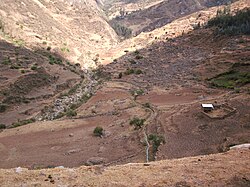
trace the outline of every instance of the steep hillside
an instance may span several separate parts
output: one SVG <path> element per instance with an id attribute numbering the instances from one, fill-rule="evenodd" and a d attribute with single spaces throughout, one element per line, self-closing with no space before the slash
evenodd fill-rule
<path id="1" fill-rule="evenodd" d="M 34 47 L 45 48 L 49 47 L 52 51 L 57 53 L 70 60 L 74 63 L 79 63 L 86 67 L 91 66 L 95 66 L 95 62 L 93 61 L 98 55 L 98 51 L 106 50 L 116 43 L 117 37 L 115 33 L 105 20 L 104 15 L 96 3 L 96 1 L 90 0 L 86 1 L 64 0 L 17 0 L 13 1 L 3 2 L 0 5 L 0 18 L 2 34 L 6 39 L 11 38 L 18 44 Z"/>
<path id="2" fill-rule="evenodd" d="M 139 187 L 143 186 L 148 187 L 163 187 L 172 186 L 176 187 L 205 186 L 211 186 L 248 187 L 250 184 L 250 169 L 249 164 L 250 154 L 250 150 L 236 150 L 225 153 L 216 155 L 201 156 L 174 160 L 147 163 L 149 164 L 128 164 L 121 166 L 104 167 L 102 166 L 71 168 L 63 168 L 36 170 L 28 170 L 24 168 L 19 168 L 8 170 L 0 170 L 0 182 L 2 187 L 17 186 L 83 186 L 90 187 L 94 186 L 103 187 L 132 187 Z"/>
<path id="3" fill-rule="evenodd" d="M 124 16 L 118 16 L 110 22 L 117 22 L 120 24 L 133 30 L 134 35 L 137 35 L 142 32 L 148 32 L 167 24 L 178 18 L 188 15 L 192 13 L 212 6 L 216 6 L 227 3 L 233 1 L 225 0 L 220 1 L 210 0 L 184 0 L 172 1 L 167 0 L 163 1 L 159 1 L 151 6 L 147 6 L 134 11 L 124 8 Z M 141 4 L 142 2 L 147 5 L 147 1 L 137 1 L 129 3 L 136 4 Z M 122 3 L 119 7 L 123 7 Z M 113 5 L 114 6 L 117 4 Z"/>

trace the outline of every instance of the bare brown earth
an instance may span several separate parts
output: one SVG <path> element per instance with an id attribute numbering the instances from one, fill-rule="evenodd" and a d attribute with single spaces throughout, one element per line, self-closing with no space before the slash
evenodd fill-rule
<path id="1" fill-rule="evenodd" d="M 250 154 L 249 150 L 234 150 L 226 153 L 178 159 L 153 162 L 147 165 L 140 163 L 132 164 L 128 164 L 121 166 L 116 166 L 108 167 L 98 166 L 74 168 L 63 168 L 35 170 L 28 170 L 23 168 L 19 169 L 4 170 L 0 170 L 0 178 L 1 186 L 5 187 L 10 186 L 91 186 L 115 186 L 120 187 L 131 186 L 138 187 L 145 186 L 150 187 L 155 186 L 159 187 L 172 186 L 178 187 L 183 186 L 187 187 L 192 186 L 228 186 L 232 187 L 237 186 L 246 187 L 250 185 L 250 168 L 249 166 Z"/>
<path id="2" fill-rule="evenodd" d="M 128 59 L 134 59 L 136 54 L 131 53 L 118 60 L 118 62 L 107 66 L 102 70 L 111 73 L 111 79 L 100 85 L 95 95 L 77 110 L 78 115 L 72 119 L 63 119 L 50 122 L 39 122 L 17 128 L 4 130 L 0 135 L 1 145 L 1 160 L 0 164 L 2 168 L 10 168 L 18 166 L 33 168 L 39 168 L 63 165 L 69 167 L 81 166 L 94 157 L 100 157 L 106 165 L 145 161 L 145 151 L 143 130 L 135 130 L 129 123 L 130 119 L 137 117 L 146 119 L 146 134 L 164 135 L 166 143 L 161 145 L 154 159 L 158 160 L 170 158 L 175 158 L 198 155 L 203 155 L 225 151 L 232 145 L 249 142 L 249 115 L 250 103 L 249 96 L 245 90 L 247 86 L 241 88 L 240 94 L 230 90 L 211 88 L 201 75 L 217 75 L 221 71 L 210 71 L 209 63 L 216 67 L 223 67 L 225 72 L 230 65 L 223 66 L 224 62 L 230 59 L 230 63 L 238 62 L 240 58 L 250 52 L 244 49 L 249 45 L 249 38 L 245 36 L 218 39 L 216 43 L 211 41 L 212 34 L 210 30 L 199 30 L 168 42 L 161 42 L 139 51 L 143 59 L 136 59 L 137 64 L 130 64 Z M 211 120 L 202 115 L 200 104 L 209 102 L 226 103 L 238 110 L 235 114 L 223 120 Z M 142 70 L 144 74 L 136 75 L 123 75 L 122 79 L 117 79 L 118 73 L 125 71 L 128 67 Z M 106 130 L 103 138 L 94 137 L 92 133 L 95 126 L 101 126 Z M 134 99 L 130 92 L 137 89 L 144 89 L 144 94 Z M 236 53 L 226 53 L 222 48 L 236 48 Z M 154 110 L 147 109 L 141 105 L 148 102 Z M 206 42 L 194 42 L 200 40 L 201 34 L 207 37 Z M 243 39 L 247 42 L 238 44 L 239 39 Z M 243 57 L 241 62 L 248 62 Z"/>
<path id="3" fill-rule="evenodd" d="M 210 154 L 227 151 L 232 145 L 250 142 L 249 114 L 250 108 L 249 84 L 239 87 L 239 91 L 211 87 L 207 79 L 229 70 L 234 63 L 244 63 L 249 64 L 249 36 L 222 37 L 216 38 L 211 29 L 201 29 L 181 34 L 183 28 L 178 27 L 181 23 L 188 22 L 186 31 L 191 31 L 190 23 L 194 17 L 190 16 L 176 21 L 164 28 L 154 31 L 152 36 L 148 33 L 121 44 L 115 51 L 103 52 L 103 61 L 108 63 L 115 53 L 120 51 L 132 41 L 140 46 L 135 53 L 130 51 L 112 63 L 100 69 L 105 73 L 109 73 L 109 77 L 97 86 L 94 95 L 85 103 L 76 109 L 77 116 L 71 118 L 67 117 L 52 121 L 40 121 L 16 128 L 3 130 L 0 134 L 0 168 L 26 167 L 35 169 L 59 166 L 75 167 L 87 164 L 89 160 L 96 160 L 105 165 L 114 165 L 135 162 L 146 162 L 144 133 L 162 135 L 167 143 L 160 145 L 159 149 L 154 157 L 150 151 L 150 160 L 157 160 Z M 204 165 L 199 167 L 198 157 L 172 161 L 172 166 L 165 161 L 160 162 L 158 167 L 147 167 L 140 164 L 112 167 L 104 170 L 105 178 L 101 179 L 102 167 L 71 169 L 54 169 L 58 173 L 62 172 L 61 176 L 52 174 L 53 181 L 57 181 L 58 176 L 65 184 L 109 186 L 107 185 L 128 186 L 198 186 L 210 184 L 212 186 L 235 186 L 249 184 L 249 168 L 245 165 L 249 159 L 249 152 L 245 150 L 241 153 L 237 151 L 222 154 L 218 156 L 198 156 L 205 159 Z M 225 103 L 236 109 L 236 113 L 224 119 L 215 120 L 207 118 L 201 113 L 200 103 Z M 41 171 L 30 171 L 15 178 L 17 183 L 23 183 L 24 179 L 43 184 L 50 184 L 51 179 L 46 180 L 49 174 L 45 169 Z M 81 76 L 67 71 L 68 66 L 49 65 L 47 58 L 44 74 L 50 75 L 49 70 L 57 72 L 64 83 L 70 77 Z M 46 93 L 50 89 L 55 93 L 50 100 L 43 100 L 51 104 L 57 97 L 55 90 L 56 82 L 52 82 L 45 85 L 41 84 L 39 93 L 29 88 L 23 95 Z M 6 87 L 10 88 L 10 83 L 14 83 L 23 77 L 19 70 L 1 71 L 7 74 L 1 80 Z M 138 117 L 146 120 L 143 129 L 136 130 L 129 124 L 132 117 Z M 8 113 L 15 112 L 14 105 L 8 111 L 1 114 L 0 119 L 10 122 L 17 113 Z M 93 136 L 93 131 L 96 126 L 101 126 L 105 129 L 103 138 Z M 139 69 L 144 73 L 138 75 L 134 74 L 128 75 L 123 74 L 128 68 Z M 237 6 L 241 8 L 250 6 L 247 1 L 243 0 L 233 5 L 235 10 Z M 131 93 L 139 89 L 143 90 L 143 94 L 135 98 Z M 210 14 L 214 15 L 217 9 L 213 8 L 201 15 L 205 17 Z M 20 107 L 30 106 L 33 110 L 37 110 L 35 101 Z M 1 170 L 3 177 L 14 172 Z M 87 172 L 85 179 L 79 179 L 79 175 Z M 8 70 L 6 66 L 1 65 L 2 70 Z M 4 185 L 12 185 L 6 179 Z M 149 102 L 150 108 L 144 106 Z M 87 176 L 94 177 L 91 181 Z M 73 174 L 78 170 L 80 174 Z M 71 175 L 74 179 L 70 183 Z M 121 79 L 118 74 L 122 73 Z M 33 176 L 32 180 L 28 176 Z M 94 181 L 99 177 L 99 181 Z M 138 60 L 137 55 L 141 56 Z M 105 174 L 106 170 L 110 173 Z M 166 39 L 168 35 L 172 36 Z"/>

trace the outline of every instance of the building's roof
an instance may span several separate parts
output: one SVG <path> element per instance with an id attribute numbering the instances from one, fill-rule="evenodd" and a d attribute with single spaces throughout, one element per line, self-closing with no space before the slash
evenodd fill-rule
<path id="1" fill-rule="evenodd" d="M 202 104 L 202 107 L 205 108 L 214 108 L 213 104 Z"/>

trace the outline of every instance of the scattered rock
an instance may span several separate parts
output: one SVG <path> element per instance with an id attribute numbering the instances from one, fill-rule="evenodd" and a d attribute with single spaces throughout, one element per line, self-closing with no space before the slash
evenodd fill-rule
<path id="1" fill-rule="evenodd" d="M 16 173 L 21 173 L 23 171 L 21 167 L 17 167 L 15 170 Z"/>
<path id="2" fill-rule="evenodd" d="M 95 165 L 99 165 L 105 163 L 106 159 L 102 157 L 92 157 L 88 159 L 86 163 L 87 166 Z"/>
<path id="3" fill-rule="evenodd" d="M 71 133 L 70 132 L 69 137 L 73 137 L 74 135 L 75 134 Z"/>

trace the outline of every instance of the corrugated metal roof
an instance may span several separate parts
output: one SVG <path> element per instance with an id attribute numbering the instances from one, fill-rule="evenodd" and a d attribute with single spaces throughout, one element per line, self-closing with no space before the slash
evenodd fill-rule
<path id="1" fill-rule="evenodd" d="M 205 108 L 214 108 L 213 104 L 202 104 L 202 107 Z"/>

